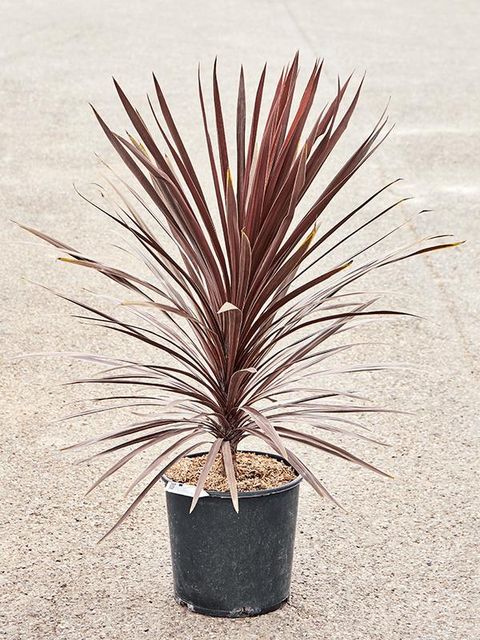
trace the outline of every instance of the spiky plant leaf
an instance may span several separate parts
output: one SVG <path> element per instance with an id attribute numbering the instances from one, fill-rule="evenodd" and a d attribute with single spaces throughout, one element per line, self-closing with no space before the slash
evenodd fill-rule
<path id="1" fill-rule="evenodd" d="M 255 436 L 284 457 L 320 495 L 334 500 L 328 491 L 286 443 L 301 443 L 386 475 L 357 456 L 297 426 L 367 438 L 349 428 L 362 426 L 346 417 L 352 413 L 389 411 L 381 407 L 357 404 L 358 394 L 324 388 L 323 378 L 332 373 L 383 370 L 389 366 L 377 363 L 322 370 L 320 364 L 356 344 L 329 347 L 331 339 L 365 322 L 393 315 L 411 315 L 387 309 L 369 309 L 377 300 L 362 299 L 366 292 L 344 290 L 372 271 L 423 253 L 458 245 L 443 236 L 430 236 L 411 246 L 366 259 L 362 256 L 402 228 L 403 223 L 351 254 L 341 245 L 390 213 L 404 200 L 398 200 L 374 215 L 364 216 L 365 209 L 397 181 L 392 181 L 336 221 L 331 221 L 325 209 L 389 134 L 385 113 L 307 209 L 299 205 L 343 136 L 355 112 L 363 80 L 347 100 L 352 78 L 339 85 L 336 94 L 306 130 L 324 64 L 316 61 L 296 108 L 294 99 L 298 72 L 298 54 L 281 74 L 269 105 L 264 104 L 266 66 L 261 74 L 249 119 L 243 69 L 240 73 L 234 132 L 236 158 L 231 159 L 216 63 L 213 70 L 213 129 L 199 72 L 198 85 L 201 117 L 215 196 L 213 204 L 208 200 L 158 81 L 154 75 L 155 98 L 148 100 L 155 126 L 152 131 L 115 80 L 115 87 L 135 134 L 119 135 L 93 110 L 102 130 L 133 176 L 135 184 L 114 189 L 121 201 L 113 212 L 98 206 L 130 239 L 150 276 L 143 277 L 103 263 L 38 230 L 20 226 L 65 253 L 61 260 L 96 271 L 127 290 L 127 299 L 119 299 L 111 314 L 69 296 L 60 296 L 80 309 L 81 317 L 158 350 L 159 361 L 153 363 L 76 353 L 69 356 L 110 367 L 95 377 L 77 380 L 74 384 L 114 385 L 120 391 L 94 399 L 95 403 L 114 402 L 76 415 L 148 406 L 156 410 L 156 415 L 80 444 L 119 442 L 93 455 L 92 458 L 131 448 L 95 482 L 95 487 L 138 455 L 173 437 L 173 444 L 160 451 L 132 485 L 156 473 L 116 525 L 115 529 L 160 479 L 171 464 L 196 450 L 205 440 L 191 444 L 191 440 L 208 436 L 211 446 L 191 503 L 194 509 L 217 454 L 221 454 L 234 508 L 239 509 L 234 455 L 241 440 Z M 304 381 L 315 373 L 323 388 L 309 388 Z M 360 224 L 353 230 L 344 231 L 345 225 L 358 217 Z M 117 313 L 118 307 L 131 313 L 130 322 Z M 324 262 L 329 253 L 337 257 L 332 267 Z"/>

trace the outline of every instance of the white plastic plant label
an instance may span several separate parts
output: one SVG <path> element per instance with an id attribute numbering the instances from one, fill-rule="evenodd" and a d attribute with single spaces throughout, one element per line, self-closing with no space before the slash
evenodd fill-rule
<path id="1" fill-rule="evenodd" d="M 193 497 L 195 490 L 195 486 L 174 482 L 169 480 L 166 486 L 166 491 L 186 496 Z M 201 490 L 200 497 L 207 497 L 210 495 L 205 490 Z"/>

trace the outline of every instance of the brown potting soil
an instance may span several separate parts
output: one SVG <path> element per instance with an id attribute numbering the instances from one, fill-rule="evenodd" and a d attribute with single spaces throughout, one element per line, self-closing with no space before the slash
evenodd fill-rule
<path id="1" fill-rule="evenodd" d="M 290 466 L 281 461 L 266 455 L 255 453 L 238 451 L 236 456 L 235 467 L 238 491 L 252 491 L 276 488 L 293 480 L 297 474 Z M 171 467 L 166 474 L 173 481 L 192 485 L 196 485 L 200 474 L 206 460 L 206 454 L 189 458 L 183 458 Z M 217 491 L 224 492 L 229 490 L 228 483 L 224 474 L 222 458 L 218 455 L 206 479 L 204 487 L 206 491 Z"/>

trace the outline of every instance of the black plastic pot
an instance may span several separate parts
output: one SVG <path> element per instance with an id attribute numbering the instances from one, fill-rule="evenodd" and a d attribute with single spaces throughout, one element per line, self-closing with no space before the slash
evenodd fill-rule
<path id="1" fill-rule="evenodd" d="M 212 492 L 201 498 L 193 512 L 189 514 L 192 491 L 188 485 L 168 484 L 166 493 L 171 547 L 175 599 L 193 611 L 213 616 L 228 617 L 242 617 L 259 615 L 279 608 L 289 597 L 298 502 L 300 475 L 288 484 L 269 490 L 239 493 L 239 514 L 233 508 L 229 493 Z M 272 454 L 265 454 L 280 459 Z"/>

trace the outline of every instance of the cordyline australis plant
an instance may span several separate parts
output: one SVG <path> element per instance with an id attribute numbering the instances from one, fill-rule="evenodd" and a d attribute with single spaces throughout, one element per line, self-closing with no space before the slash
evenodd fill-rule
<path id="1" fill-rule="evenodd" d="M 114 442 L 92 458 L 131 448 L 95 482 L 94 487 L 145 450 L 168 443 L 134 482 L 132 488 L 149 475 L 150 481 L 111 531 L 121 523 L 175 462 L 207 444 L 211 445 L 191 503 L 194 509 L 216 456 L 221 454 L 233 505 L 238 510 L 235 457 L 239 444 L 249 435 L 260 439 L 284 458 L 322 496 L 332 496 L 289 446 L 302 443 L 386 475 L 368 463 L 318 435 L 300 430 L 298 424 L 333 433 L 351 433 L 349 414 L 386 410 L 360 404 L 355 394 L 305 386 L 314 371 L 319 381 L 325 360 L 356 345 L 328 346 L 331 338 L 354 327 L 367 318 L 400 312 L 373 308 L 374 299 L 357 299 L 362 292 L 344 290 L 369 272 L 416 255 L 456 245 L 437 235 L 365 262 L 361 255 L 401 228 L 401 224 L 352 255 L 342 256 L 333 268 L 321 269 L 324 258 L 353 236 L 392 210 L 401 200 L 369 217 L 346 234 L 343 227 L 392 184 L 386 185 L 332 224 L 324 212 L 334 197 L 378 147 L 388 133 L 385 114 L 310 206 L 300 213 L 297 208 L 347 128 L 356 107 L 362 82 L 346 102 L 349 77 L 305 132 L 323 66 L 317 61 L 295 109 L 294 96 L 298 73 L 298 55 L 281 74 L 265 114 L 262 107 L 266 68 L 262 73 L 256 90 L 251 117 L 247 117 L 244 75 L 240 73 L 236 114 L 234 159 L 229 151 L 215 63 L 213 71 L 213 112 L 215 127 L 210 125 L 199 73 L 198 86 L 201 114 L 216 202 L 208 202 L 185 144 L 177 128 L 159 83 L 154 76 L 156 100 L 149 100 L 155 131 L 147 128 L 144 120 L 115 81 L 116 89 L 136 134 L 125 137 L 112 131 L 95 110 L 95 114 L 105 134 L 137 182 L 136 187 L 124 185 L 130 196 L 122 197 L 114 211 L 100 210 L 134 239 L 136 254 L 151 274 L 146 279 L 102 263 L 38 231 L 27 229 L 67 254 L 62 260 L 93 269 L 127 289 L 131 299 L 121 302 L 136 318 L 130 322 L 62 295 L 84 311 L 92 322 L 157 348 L 163 359 L 150 363 L 85 354 L 69 355 L 110 367 L 94 377 L 75 382 L 118 385 L 119 393 L 94 399 L 99 403 L 115 400 L 115 405 L 97 408 L 70 417 L 128 407 L 152 406 L 159 411 L 152 417 L 78 445 Z M 385 368 L 379 365 L 355 365 L 341 371 L 370 371 Z M 160 236 L 168 236 L 170 244 L 167 249 Z"/>

